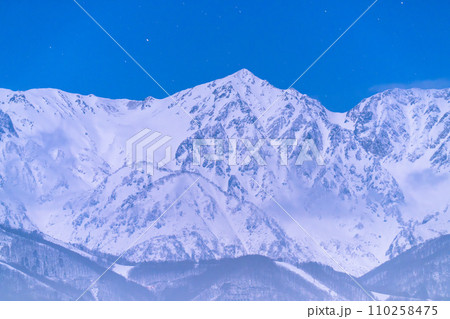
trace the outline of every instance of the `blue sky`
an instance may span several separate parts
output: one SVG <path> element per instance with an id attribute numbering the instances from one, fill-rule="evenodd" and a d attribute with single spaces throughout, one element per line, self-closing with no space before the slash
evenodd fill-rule
<path id="1" fill-rule="evenodd" d="M 280 88 L 287 88 L 374 0 L 239 1 L 193 1 L 79 0 L 79 2 L 170 93 L 226 76 L 242 68 L 246 68 Z M 379 0 L 367 14 L 315 65 L 293 86 L 298 90 L 320 100 L 327 108 L 336 111 L 348 110 L 364 98 L 378 91 L 396 86 L 448 87 L 450 79 L 449 11 L 450 1 L 434 0 Z M 115 98 L 143 99 L 148 96 L 165 97 L 165 93 L 134 64 L 86 15 L 72 0 L 0 1 L 0 87 L 18 90 L 46 87 L 58 88 L 66 91 Z"/>

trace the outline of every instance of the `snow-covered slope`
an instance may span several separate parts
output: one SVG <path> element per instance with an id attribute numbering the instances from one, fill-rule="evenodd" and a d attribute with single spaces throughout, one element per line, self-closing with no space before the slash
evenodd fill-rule
<path id="1" fill-rule="evenodd" d="M 446 235 L 428 241 L 416 246 L 369 272 L 359 279 L 362 284 L 369 289 L 391 296 L 404 299 L 409 298 L 423 300 L 450 300 L 450 236 Z"/>
<path id="2" fill-rule="evenodd" d="M 124 257 L 132 261 L 212 259 L 257 254 L 290 263 L 316 261 L 342 270 L 323 253 L 323 248 L 348 271 L 360 275 L 418 243 L 449 232 L 449 174 L 450 90 L 389 90 L 366 99 L 345 114 L 330 112 L 317 101 L 292 89 L 285 91 L 276 88 L 244 69 L 230 76 L 183 91 L 162 100 L 149 98 L 144 101 L 114 100 L 68 93 L 51 89 L 43 89 L 18 92 L 0 89 L 0 222 L 14 228 L 35 229 L 64 242 L 82 245 L 92 250 L 118 255 L 143 233 L 162 213 L 167 212 Z M 201 166 L 192 165 L 192 138 L 248 138 L 255 144 L 256 138 L 284 138 L 313 139 L 325 161 L 324 167 L 310 161 L 300 166 L 293 165 L 302 146 L 289 150 L 289 166 L 281 166 L 278 152 L 266 143 L 260 152 L 268 165 L 258 166 L 254 160 L 246 165 L 230 166 L 226 161 L 206 162 Z M 153 177 L 126 166 L 125 141 L 145 127 L 169 135 L 177 157 Z M 314 237 L 315 243 L 271 200 L 269 193 Z M 170 206 L 198 177 L 198 180 L 174 206 Z M 246 156 L 245 147 L 238 147 L 239 160 Z"/>

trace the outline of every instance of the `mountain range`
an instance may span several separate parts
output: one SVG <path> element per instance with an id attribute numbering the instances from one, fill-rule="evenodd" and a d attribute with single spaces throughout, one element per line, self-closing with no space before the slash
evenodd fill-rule
<path id="1" fill-rule="evenodd" d="M 164 99 L 147 98 L 143 101 L 117 100 L 69 93 L 54 89 L 35 89 L 22 92 L 0 89 L 0 273 L 6 288 L 0 292 L 1 299 L 75 299 L 121 254 L 125 253 L 112 270 L 103 276 L 83 299 L 209 300 L 358 300 L 370 298 L 411 299 L 448 299 L 449 261 L 449 188 L 450 90 L 392 89 L 365 99 L 346 113 L 331 112 L 317 101 L 293 89 L 280 90 L 244 69 L 227 77 L 182 91 Z M 175 151 L 176 158 L 152 175 L 127 165 L 126 141 L 145 128 L 171 136 L 170 145 Z M 239 165 L 231 165 L 226 161 L 204 160 L 200 166 L 194 164 L 192 155 L 193 139 L 232 139 L 265 140 L 259 152 L 268 165 L 260 165 L 254 160 L 242 163 L 248 152 L 244 145 L 237 145 Z M 288 149 L 288 165 L 280 165 L 280 151 L 267 143 L 268 139 L 313 140 L 323 158 L 324 166 L 310 160 L 295 166 L 303 144 Z M 437 273 L 440 279 L 424 281 L 416 275 L 420 273 Z"/>

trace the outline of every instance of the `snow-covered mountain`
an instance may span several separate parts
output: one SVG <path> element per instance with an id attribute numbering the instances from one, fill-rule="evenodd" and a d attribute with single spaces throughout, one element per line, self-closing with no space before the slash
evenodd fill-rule
<path id="1" fill-rule="evenodd" d="M 449 233 L 449 188 L 450 90 L 393 89 L 368 97 L 347 113 L 332 113 L 317 101 L 292 89 L 285 91 L 276 88 L 244 69 L 230 76 L 183 91 L 161 100 L 149 98 L 143 101 L 117 100 L 68 93 L 52 89 L 38 89 L 21 92 L 0 89 L 0 223 L 10 228 L 41 232 L 61 242 L 106 254 L 119 255 L 164 213 L 156 223 L 123 258 L 131 262 L 209 260 L 254 255 L 262 255 L 291 265 L 304 262 L 318 262 L 342 271 L 322 250 L 327 251 L 342 267 L 354 275 L 361 275 L 417 244 Z M 313 139 L 326 163 L 321 167 L 311 160 L 299 166 L 293 164 L 301 151 L 301 145 L 289 150 L 289 166 L 280 165 L 279 152 L 266 143 L 260 152 L 268 165 L 260 166 L 253 160 L 246 165 L 231 166 L 225 161 L 205 161 L 201 167 L 192 164 L 192 138 L 246 138 L 255 143 L 258 138 L 282 138 Z M 177 158 L 151 177 L 126 165 L 126 140 L 145 128 L 161 132 L 172 137 L 171 144 L 176 151 Z M 313 240 L 271 200 L 271 196 L 307 230 Z M 242 144 L 237 151 L 241 160 L 247 153 Z M 186 193 L 171 206 L 187 188 Z"/>
<path id="2" fill-rule="evenodd" d="M 423 300 L 450 300 L 450 274 L 449 270 L 450 258 L 450 235 L 445 235 L 416 246 L 385 263 L 373 270 L 363 276 L 359 281 L 368 289 L 376 292 L 378 291 L 390 296 L 399 296 L 413 298 Z"/>

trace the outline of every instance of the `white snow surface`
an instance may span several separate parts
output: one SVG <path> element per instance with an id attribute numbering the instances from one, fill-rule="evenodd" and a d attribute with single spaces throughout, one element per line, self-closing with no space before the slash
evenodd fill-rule
<path id="1" fill-rule="evenodd" d="M 335 299 L 339 297 L 339 296 L 335 291 L 323 284 L 312 276 L 303 270 L 296 267 L 290 264 L 282 262 L 276 262 L 276 264 L 294 273 L 295 273 L 321 290 L 325 292 L 331 296 Z"/>
<path id="2" fill-rule="evenodd" d="M 123 257 L 131 261 L 194 260 L 234 257 L 250 254 L 261 254 L 287 263 L 313 261 L 320 262 L 341 270 L 324 250 L 353 275 L 360 275 L 407 249 L 428 239 L 449 233 L 449 176 L 450 90 L 393 89 L 368 97 L 347 113 L 334 113 L 326 109 L 317 101 L 292 89 L 285 91 L 278 89 L 244 69 L 225 78 L 182 91 L 164 99 L 148 98 L 144 101 L 118 100 L 69 93 L 54 89 L 34 89 L 21 93 L 0 88 L 0 223 L 27 230 L 38 230 L 62 242 L 80 245 L 92 250 L 119 256 L 164 212 L 168 210 Z M 313 139 L 326 162 L 322 167 L 310 161 L 300 166 L 293 165 L 301 149 L 298 145 L 289 151 L 290 166 L 279 166 L 279 153 L 267 144 L 260 151 L 268 164 L 258 167 L 254 161 L 244 166 L 228 166 L 226 162 L 208 162 L 199 167 L 192 165 L 191 138 L 208 138 L 248 138 L 254 143 L 260 137 Z M 178 158 L 151 176 L 126 166 L 125 141 L 145 128 L 171 136 L 171 145 Z M 170 206 L 198 177 L 199 179 L 179 201 Z M 289 212 L 308 233 L 304 231 L 286 215 L 283 209 Z M 240 160 L 247 154 L 241 144 L 239 151 Z M 256 119 L 275 102 L 262 119 Z M 283 208 L 273 202 L 271 195 Z"/>

